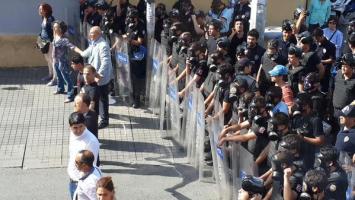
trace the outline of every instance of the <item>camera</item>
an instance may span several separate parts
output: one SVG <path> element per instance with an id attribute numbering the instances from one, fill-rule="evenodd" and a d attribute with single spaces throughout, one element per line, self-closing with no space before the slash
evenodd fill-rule
<path id="1" fill-rule="evenodd" d="M 259 194 L 263 194 L 265 191 L 264 181 L 260 178 L 249 175 L 246 175 L 242 180 L 242 189 L 247 192 L 248 192 L 249 195 Z"/>
<path id="2" fill-rule="evenodd" d="M 267 130 L 268 136 L 271 141 L 276 141 L 280 139 L 280 137 L 277 130 L 277 126 L 272 118 L 268 121 L 268 125 Z"/>

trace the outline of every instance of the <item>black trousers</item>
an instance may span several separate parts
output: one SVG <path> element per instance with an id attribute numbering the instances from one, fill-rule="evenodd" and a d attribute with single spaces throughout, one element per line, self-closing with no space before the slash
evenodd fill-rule
<path id="1" fill-rule="evenodd" d="M 108 124 L 109 118 L 109 101 L 108 97 L 109 93 L 109 83 L 104 85 L 98 86 L 99 96 L 99 113 L 101 120 L 107 122 Z"/>
<path id="2" fill-rule="evenodd" d="M 131 79 L 133 96 L 135 103 L 139 103 L 139 99 L 140 95 L 145 95 L 146 75 L 146 61 L 145 59 L 141 61 L 132 61 L 130 62 L 131 68 Z"/>

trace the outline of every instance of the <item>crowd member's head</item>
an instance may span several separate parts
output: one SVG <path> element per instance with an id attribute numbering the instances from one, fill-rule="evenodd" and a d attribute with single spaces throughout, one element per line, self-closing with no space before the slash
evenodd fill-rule
<path id="1" fill-rule="evenodd" d="M 282 26 L 282 36 L 284 41 L 286 41 L 290 40 L 291 36 L 292 36 L 293 32 L 291 24 L 288 20 L 284 20 Z"/>
<path id="2" fill-rule="evenodd" d="M 82 56 L 78 54 L 76 55 L 74 55 L 71 60 L 71 67 L 75 70 L 73 71 L 77 71 L 82 72 L 84 68 L 84 60 Z"/>
<path id="3" fill-rule="evenodd" d="M 99 38 L 101 37 L 101 30 L 99 26 L 95 26 L 91 28 L 89 34 L 89 38 L 91 41 L 95 41 Z"/>
<path id="4" fill-rule="evenodd" d="M 284 82 L 283 77 L 287 75 L 288 74 L 288 70 L 287 67 L 286 67 L 282 65 L 277 65 L 270 71 L 269 72 L 269 73 L 271 77 L 271 81 L 277 84 L 281 82 Z"/>
<path id="5" fill-rule="evenodd" d="M 335 31 L 337 27 L 337 21 L 338 21 L 336 17 L 334 16 L 330 16 L 327 22 L 328 24 L 328 28 L 331 30 Z"/>
<path id="6" fill-rule="evenodd" d="M 229 39 L 225 37 L 220 37 L 222 38 L 217 39 L 216 44 L 217 42 L 217 51 L 221 52 L 223 55 L 227 55 L 228 53 L 229 48 L 230 44 L 230 43 Z"/>
<path id="7" fill-rule="evenodd" d="M 78 152 L 75 158 L 75 163 L 76 167 L 79 171 L 85 175 L 89 173 L 91 173 L 90 172 L 94 166 L 94 160 L 95 160 L 94 156 L 92 152 L 88 150 L 82 150 Z"/>
<path id="8" fill-rule="evenodd" d="M 296 47 L 293 46 L 289 48 L 288 55 L 288 61 L 290 65 L 295 66 L 299 66 L 300 62 L 300 60 L 302 57 L 302 53 L 301 49 L 300 49 Z"/>
<path id="9" fill-rule="evenodd" d="M 103 15 L 108 11 L 109 7 L 109 6 L 106 1 L 98 1 L 95 5 L 95 6 L 97 10 L 100 15 Z"/>
<path id="10" fill-rule="evenodd" d="M 83 114 L 78 112 L 73 112 L 69 117 L 69 125 L 71 130 L 74 135 L 78 136 L 82 135 L 86 128 L 85 123 L 85 118 Z"/>
<path id="11" fill-rule="evenodd" d="M 295 106 L 299 108 L 296 110 L 299 110 L 301 115 L 306 116 L 310 116 L 308 115 L 312 114 L 313 104 L 311 97 L 308 93 L 300 93 L 295 100 Z"/>
<path id="12" fill-rule="evenodd" d="M 213 0 L 211 4 L 211 11 L 216 14 L 220 13 L 220 11 L 221 11 L 225 8 L 225 4 L 220 0 Z"/>
<path id="13" fill-rule="evenodd" d="M 91 99 L 89 95 L 84 93 L 81 93 L 77 95 L 74 100 L 74 111 L 77 112 L 84 114 L 85 113 L 89 112 L 90 109 L 89 108 L 91 101 Z"/>
<path id="14" fill-rule="evenodd" d="M 67 24 L 66 26 L 65 22 L 61 21 L 55 21 L 53 24 L 53 33 L 57 35 L 61 36 L 65 34 L 67 30 Z"/>
<path id="15" fill-rule="evenodd" d="M 279 50 L 279 42 L 277 40 L 273 39 L 272 39 L 268 41 L 267 48 L 266 52 L 269 58 L 273 60 L 276 59 L 276 56 Z"/>
<path id="16" fill-rule="evenodd" d="M 305 37 L 301 38 L 300 43 L 300 47 L 304 53 L 307 53 L 311 51 L 311 48 L 313 44 L 313 38 L 310 36 Z"/>
<path id="17" fill-rule="evenodd" d="M 345 127 L 346 129 L 350 129 L 355 127 L 355 105 L 349 105 L 345 107 L 344 107 L 341 112 L 341 118 L 342 116 L 341 122 Z"/>
<path id="18" fill-rule="evenodd" d="M 239 33 L 240 32 L 244 32 L 244 19 L 242 19 L 242 18 L 238 16 L 235 18 L 234 25 L 233 29 L 237 32 Z"/>
<path id="19" fill-rule="evenodd" d="M 238 61 L 236 65 L 237 69 L 237 71 L 239 74 L 243 74 L 250 75 L 251 73 L 253 63 L 247 58 L 243 58 L 239 60 Z"/>
<path id="20" fill-rule="evenodd" d="M 348 54 L 344 54 L 341 60 L 342 67 L 341 70 L 343 75 L 347 77 L 352 77 L 353 73 L 354 73 L 355 65 L 355 60 L 354 56 L 350 53 L 346 53 Z"/>
<path id="21" fill-rule="evenodd" d="M 246 53 L 246 47 L 242 45 L 239 45 L 236 50 L 236 57 L 237 61 L 238 61 L 244 58 L 247 58 L 245 51 Z"/>
<path id="22" fill-rule="evenodd" d="M 259 37 L 259 33 L 256 29 L 252 29 L 248 32 L 247 37 L 247 44 L 249 48 L 253 48 L 257 45 Z"/>
<path id="23" fill-rule="evenodd" d="M 266 93 L 265 98 L 268 104 L 273 104 L 271 105 L 276 106 L 282 99 L 282 89 L 279 87 L 275 86 L 271 86 L 271 88 L 270 86 Z"/>
<path id="24" fill-rule="evenodd" d="M 90 84 L 95 82 L 96 69 L 91 65 L 86 65 L 84 68 L 83 72 L 83 76 L 85 81 L 85 84 Z"/>
<path id="25" fill-rule="evenodd" d="M 39 15 L 44 18 L 48 18 L 48 17 L 52 16 L 52 8 L 49 4 L 45 3 L 43 3 L 39 5 Z"/>
<path id="26" fill-rule="evenodd" d="M 99 179 L 96 185 L 97 191 L 96 190 L 97 198 L 99 200 L 114 200 L 115 198 L 115 190 L 113 182 L 111 177 L 110 176 L 106 176 Z"/>
<path id="27" fill-rule="evenodd" d="M 285 113 L 281 112 L 276 112 L 272 118 L 271 117 L 271 122 L 274 127 L 273 129 L 277 134 L 279 138 L 283 138 L 283 136 L 287 135 L 289 132 L 289 118 Z"/>
<path id="28" fill-rule="evenodd" d="M 304 181 L 301 197 L 307 197 L 310 199 L 323 200 L 325 197 L 325 191 L 327 184 L 327 177 L 324 171 L 323 170 L 319 170 L 313 169 L 314 170 L 309 170 L 306 174 L 303 181 Z"/>
<path id="29" fill-rule="evenodd" d="M 319 44 L 323 42 L 325 38 L 324 35 L 324 33 L 322 29 L 318 27 L 319 28 L 315 28 L 313 32 L 313 37 L 315 41 Z"/>
<path id="30" fill-rule="evenodd" d="M 301 140 L 299 136 L 295 134 L 289 134 L 282 137 L 282 140 L 280 144 L 280 150 L 284 150 L 290 153 L 296 158 L 300 156 L 301 148 Z M 285 115 L 284 112 L 283 114 Z M 285 133 L 287 133 L 286 131 Z"/>
<path id="31" fill-rule="evenodd" d="M 95 4 L 96 3 L 92 2 L 89 1 L 85 10 L 86 13 L 88 14 L 92 14 L 96 12 L 95 5 Z"/>
<path id="32" fill-rule="evenodd" d="M 348 44 L 350 48 L 351 49 L 353 54 L 355 54 L 355 32 L 354 32 L 349 36 L 348 40 Z"/>
<path id="33" fill-rule="evenodd" d="M 222 27 L 222 23 L 218 20 L 211 20 L 213 21 L 209 24 L 208 29 L 208 35 L 212 37 L 217 38 L 220 36 L 220 31 Z"/>
<path id="34" fill-rule="evenodd" d="M 324 169 L 327 173 L 334 171 L 336 169 L 334 168 L 338 166 L 338 159 L 339 155 L 336 149 L 332 146 L 325 146 L 321 148 L 320 147 L 320 152 L 318 156 L 317 157 L 319 165 L 319 167 Z"/>

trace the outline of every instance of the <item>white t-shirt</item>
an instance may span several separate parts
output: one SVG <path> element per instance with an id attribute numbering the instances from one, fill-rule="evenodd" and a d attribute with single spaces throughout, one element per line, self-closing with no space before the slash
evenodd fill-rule
<path id="1" fill-rule="evenodd" d="M 80 177 L 81 177 L 79 172 L 75 165 L 75 157 L 79 151 L 83 150 L 87 150 L 91 151 L 94 155 L 95 159 L 94 161 L 94 165 L 96 165 L 97 160 L 99 151 L 99 142 L 97 138 L 87 129 L 85 129 L 82 135 L 78 136 L 77 136 L 72 133 L 70 133 L 69 147 L 69 160 L 67 170 L 69 176 L 72 180 L 77 181 L 78 181 Z"/>

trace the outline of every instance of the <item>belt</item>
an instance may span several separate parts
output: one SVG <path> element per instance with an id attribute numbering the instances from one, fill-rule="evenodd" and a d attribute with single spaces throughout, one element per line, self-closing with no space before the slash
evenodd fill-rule
<path id="1" fill-rule="evenodd" d="M 78 183 L 78 181 L 74 181 L 74 180 L 70 178 L 70 183 Z"/>

